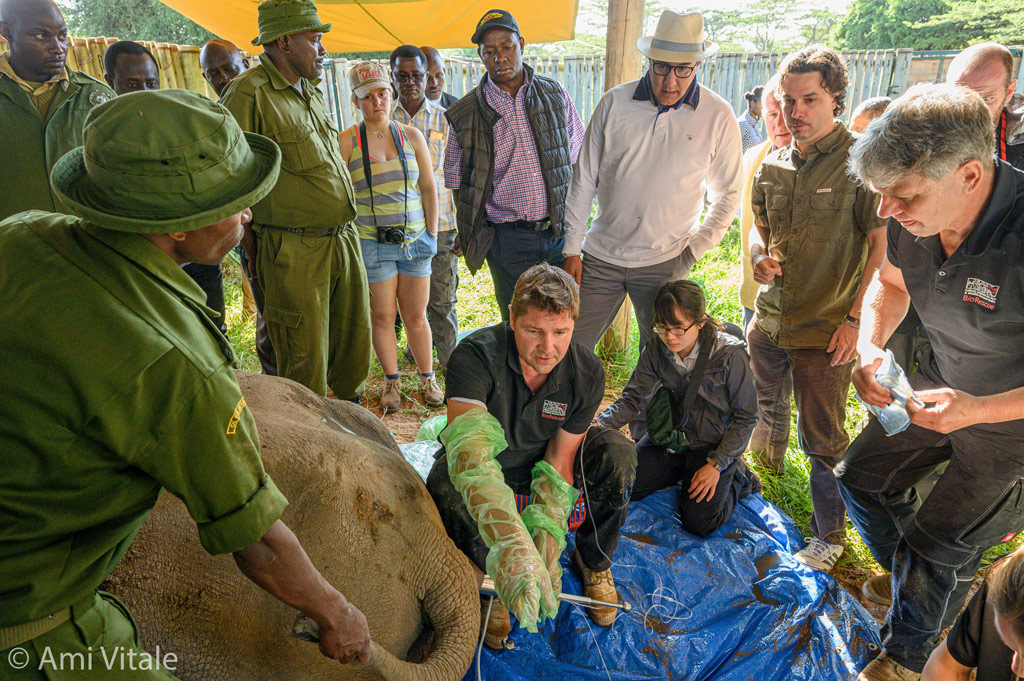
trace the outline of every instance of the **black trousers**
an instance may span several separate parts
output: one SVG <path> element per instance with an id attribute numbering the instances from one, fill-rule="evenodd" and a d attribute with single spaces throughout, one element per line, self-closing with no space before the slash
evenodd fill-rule
<path id="1" fill-rule="evenodd" d="M 250 269 L 254 272 L 254 266 L 250 268 L 250 261 L 245 251 L 241 250 L 240 260 L 242 269 L 242 274 L 248 278 L 257 310 L 255 342 L 257 355 L 260 361 L 263 375 L 277 376 L 276 355 L 268 334 L 265 321 L 263 317 L 264 300 L 265 300 L 263 289 L 258 279 L 254 276 L 250 276 Z"/>
<path id="2" fill-rule="evenodd" d="M 619 540 L 619 531 L 625 520 L 636 468 L 636 457 L 632 443 L 619 432 L 593 425 L 589 430 L 581 452 L 576 457 L 574 486 L 580 488 L 585 478 L 587 492 L 585 499 L 588 516 L 577 531 L 576 545 L 585 565 L 594 572 L 608 569 Z M 438 509 L 448 534 L 459 549 L 465 553 L 482 571 L 486 571 L 485 563 L 488 550 L 479 533 L 477 522 L 469 513 L 460 494 L 454 487 L 448 474 L 446 457 L 442 456 L 436 461 L 427 478 L 427 487 Z M 510 486 L 515 494 L 529 494 L 529 483 Z"/>
<path id="3" fill-rule="evenodd" d="M 206 305 L 219 313 L 220 317 L 214 320 L 221 332 L 227 335 L 227 329 L 225 313 L 225 301 L 223 285 L 223 277 L 220 265 L 207 265 L 195 263 L 187 263 L 181 267 L 203 290 L 206 295 Z"/>
<path id="4" fill-rule="evenodd" d="M 941 640 L 942 631 L 952 624 L 965 600 L 985 550 L 1024 531 L 1024 437 L 1010 425 L 999 424 L 971 426 L 946 435 L 911 424 L 905 431 L 889 437 L 873 417 L 834 469 L 850 518 L 881 566 L 892 571 L 893 604 L 881 633 L 884 650 L 904 666 L 915 671 L 922 670 L 929 654 Z M 940 466 L 948 465 L 926 497 L 921 488 Z M 935 386 L 917 373 L 909 378 L 916 390 Z"/>
<path id="5" fill-rule="evenodd" d="M 685 452 L 674 453 L 661 446 L 654 444 L 646 434 L 636 445 L 637 461 L 636 479 L 632 494 L 632 500 L 639 500 L 653 493 L 674 485 L 681 485 L 678 501 L 679 516 L 684 530 L 699 537 L 706 537 L 719 528 L 730 518 L 739 500 L 760 489 L 752 476 L 748 477 L 740 468 L 740 464 L 736 460 L 720 472 L 719 481 L 711 498 L 700 502 L 690 498 L 688 490 L 694 474 L 707 463 L 707 458 L 713 447 L 688 448 Z"/>

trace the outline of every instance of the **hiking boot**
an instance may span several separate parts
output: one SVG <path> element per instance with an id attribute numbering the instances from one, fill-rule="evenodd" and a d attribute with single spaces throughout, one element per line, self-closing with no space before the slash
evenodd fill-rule
<path id="1" fill-rule="evenodd" d="M 481 598 L 481 628 L 484 632 L 484 644 L 490 649 L 498 651 L 504 650 L 511 628 L 510 613 L 497 596 Z M 490 602 L 490 613 L 488 616 L 488 608 Z"/>
<path id="2" fill-rule="evenodd" d="M 401 407 L 401 396 L 399 390 L 398 379 L 390 379 L 386 378 L 380 401 L 380 406 L 385 414 L 389 411 L 398 411 Z"/>
<path id="3" fill-rule="evenodd" d="M 863 669 L 857 677 L 857 681 L 917 681 L 921 680 L 921 674 L 910 670 L 897 663 L 893 658 L 883 652 Z"/>
<path id="4" fill-rule="evenodd" d="M 871 602 L 884 606 L 892 606 L 892 574 L 887 572 L 880 575 L 875 575 L 871 577 L 862 584 L 861 590 L 864 597 Z"/>
<path id="5" fill-rule="evenodd" d="M 794 554 L 794 558 L 800 562 L 812 568 L 827 572 L 833 568 L 844 551 L 844 545 L 831 543 L 812 537 L 806 539 L 807 546 Z"/>
<path id="6" fill-rule="evenodd" d="M 419 389 L 424 398 L 425 402 L 428 406 L 436 407 L 444 405 L 444 394 L 437 384 L 435 375 L 427 376 L 419 376 Z"/>
<path id="7" fill-rule="evenodd" d="M 585 566 L 578 551 L 573 556 L 574 561 L 582 576 L 584 595 L 594 600 L 612 603 L 618 603 L 618 595 L 610 569 L 597 572 L 591 570 Z M 617 609 L 609 606 L 588 607 L 587 610 L 593 622 L 599 626 L 608 627 L 614 623 L 617 613 Z"/>

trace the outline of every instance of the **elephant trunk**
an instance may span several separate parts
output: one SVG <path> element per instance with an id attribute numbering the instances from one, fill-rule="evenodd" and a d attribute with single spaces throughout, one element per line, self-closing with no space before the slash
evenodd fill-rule
<path id="1" fill-rule="evenodd" d="M 419 664 L 402 661 L 378 645 L 371 643 L 371 653 L 367 666 L 373 669 L 386 681 L 457 681 L 462 678 L 471 664 L 479 631 L 480 617 L 479 596 L 468 559 L 449 543 L 439 551 L 433 551 L 438 560 L 425 562 L 427 583 L 423 603 L 424 613 L 435 633 L 432 651 L 425 661 Z"/>

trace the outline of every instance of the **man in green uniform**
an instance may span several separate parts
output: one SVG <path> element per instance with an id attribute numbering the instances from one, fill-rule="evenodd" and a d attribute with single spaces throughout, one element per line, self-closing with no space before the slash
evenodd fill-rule
<path id="1" fill-rule="evenodd" d="M 264 317 L 277 358 L 279 375 L 296 381 L 323 395 L 329 386 L 338 398 L 354 399 L 362 392 L 370 361 L 369 291 L 358 238 L 351 222 L 355 216 L 353 185 L 339 152 L 338 131 L 327 116 L 324 98 L 317 87 L 325 53 L 320 37 L 331 27 L 320 22 L 312 0 L 265 0 L 258 7 L 259 36 L 252 42 L 265 48 L 258 65 L 235 78 L 224 91 L 220 100 L 234 115 L 243 130 L 257 132 L 275 140 L 283 150 L 280 180 L 268 197 L 252 206 L 256 253 L 250 255 L 265 294 Z"/>
<path id="2" fill-rule="evenodd" d="M 35 209 L 50 211 L 58 210 L 48 179 L 51 168 L 63 154 L 82 143 L 82 130 L 86 116 L 93 107 L 113 97 L 113 92 L 99 80 L 67 68 L 65 64 L 68 48 L 67 26 L 57 6 L 50 0 L 0 0 L 0 32 L 11 48 L 0 56 L 0 170 L 0 220 L 24 210 Z"/>
<path id="3" fill-rule="evenodd" d="M 280 153 L 271 140 L 242 132 L 226 109 L 195 93 L 171 90 L 135 93 L 96 107 L 86 123 L 84 143 L 55 164 L 52 183 L 58 198 L 81 218 L 38 211 L 23 212 L 0 223 L 0 453 L 0 681 L 28 679 L 171 679 L 170 670 L 139 662 L 138 631 L 122 603 L 96 590 L 125 553 L 163 487 L 180 498 L 196 522 L 201 543 L 211 554 L 233 553 L 239 568 L 258 585 L 320 623 L 322 652 L 344 662 L 368 657 L 369 637 L 364 616 L 318 573 L 289 529 L 279 519 L 287 502 L 263 469 L 255 425 L 232 371 L 233 350 L 208 316 L 201 289 L 178 267 L 183 261 L 218 263 L 238 242 L 251 205 L 268 194 L 278 176 Z"/>

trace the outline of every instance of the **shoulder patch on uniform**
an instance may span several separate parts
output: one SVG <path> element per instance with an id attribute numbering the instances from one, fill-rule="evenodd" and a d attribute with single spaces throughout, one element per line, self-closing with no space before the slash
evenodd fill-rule
<path id="1" fill-rule="evenodd" d="M 239 423 L 241 414 L 246 406 L 245 398 L 243 396 L 237 404 L 235 408 L 226 430 L 226 434 L 231 435 L 236 433 L 238 423 Z"/>
<path id="2" fill-rule="evenodd" d="M 88 96 L 89 103 L 94 107 L 102 104 L 110 100 L 111 96 L 107 93 L 101 90 L 95 90 Z"/>

